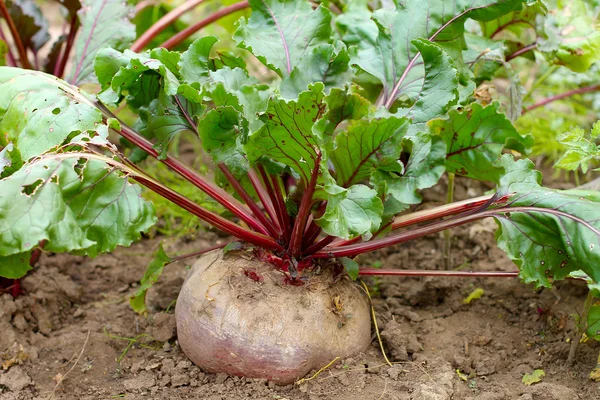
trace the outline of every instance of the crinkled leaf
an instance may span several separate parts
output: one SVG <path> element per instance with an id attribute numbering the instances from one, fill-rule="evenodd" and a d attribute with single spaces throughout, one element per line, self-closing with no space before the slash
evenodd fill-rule
<path id="1" fill-rule="evenodd" d="M 29 48 L 37 52 L 50 38 L 48 31 L 49 26 L 47 21 L 44 17 L 40 8 L 33 0 L 7 0 L 6 6 L 18 32 L 21 40 L 25 48 Z"/>
<path id="2" fill-rule="evenodd" d="M 558 136 L 556 139 L 559 143 L 563 144 L 567 149 L 554 165 L 555 168 L 559 168 L 567 170 L 574 171 L 580 168 L 584 174 L 587 172 L 589 163 L 600 157 L 600 151 L 595 143 L 593 139 L 597 136 L 597 132 L 600 127 L 600 123 L 596 122 L 593 127 L 591 135 L 585 135 L 584 130 L 579 127 L 571 127 L 570 130 Z"/>
<path id="3" fill-rule="evenodd" d="M 46 59 L 43 64 L 43 71 L 49 73 L 53 73 L 56 65 L 62 53 L 63 47 L 68 37 L 68 36 L 64 34 L 60 36 L 53 42 L 49 52 L 46 57 Z"/>
<path id="4" fill-rule="evenodd" d="M 377 169 L 402 173 L 403 165 L 399 160 L 402 149 L 402 139 L 408 128 L 408 121 L 404 118 L 391 117 L 370 120 L 362 119 L 351 125 L 348 130 L 337 135 L 335 140 L 336 146 L 329 156 L 335 168 L 337 181 L 340 186 L 347 187 L 369 178 L 372 172 Z"/>
<path id="5" fill-rule="evenodd" d="M 315 46 L 331 42 L 331 14 L 328 9 L 320 5 L 313 10 L 310 2 L 303 0 L 292 1 L 286 0 L 249 0 L 253 15 L 247 20 L 241 18 L 238 30 L 234 33 L 234 38 L 240 46 L 252 52 L 259 60 L 282 76 L 288 76 L 298 64 L 301 59 L 312 51 Z"/>
<path id="6" fill-rule="evenodd" d="M 512 149 L 526 154 L 533 143 L 531 136 L 521 136 L 506 116 L 498 111 L 499 103 L 494 103 L 484 107 L 476 102 L 469 107 L 461 111 L 455 110 L 450 111 L 448 120 L 435 120 L 430 123 L 431 131 L 443 138 L 447 146 L 447 155 L 446 168 L 450 172 L 476 179 L 497 182 L 504 171 L 501 167 L 494 165 L 504 148 Z"/>
<path id="7" fill-rule="evenodd" d="M 392 215 L 412 204 L 419 204 L 422 199 L 417 191 L 432 187 L 438 182 L 445 170 L 446 145 L 441 138 L 424 133 L 418 133 L 417 135 L 406 138 L 404 147 L 411 150 L 409 159 L 401 173 L 379 170 L 374 172 L 371 178 L 371 184 L 390 198 L 385 203 L 387 209 L 392 209 Z"/>
<path id="8" fill-rule="evenodd" d="M 368 1 L 362 0 L 348 0 L 345 4 L 344 12 L 335 18 L 335 23 L 342 35 L 342 40 L 348 45 L 355 45 L 360 48 L 372 46 L 376 43 L 378 34 L 378 27 L 371 17 L 373 13 L 369 10 Z"/>
<path id="9" fill-rule="evenodd" d="M 200 121 L 199 128 L 200 135 L 203 147 L 210 155 L 217 164 L 224 163 L 231 170 L 234 175 L 239 177 L 247 171 L 247 163 L 240 151 L 240 119 L 239 112 L 232 107 L 219 107 L 209 111 Z"/>
<path id="10" fill-rule="evenodd" d="M 355 89 L 351 86 L 345 89 L 333 88 L 325 98 L 327 109 L 322 119 L 319 120 L 315 126 L 316 133 L 319 134 L 324 142 L 328 142 L 332 138 L 337 127 L 345 120 L 358 120 L 368 116 L 373 107 L 369 101 L 353 90 Z"/>
<path id="11" fill-rule="evenodd" d="M 458 56 L 463 48 L 464 21 L 468 18 L 479 20 L 488 20 L 521 8 L 522 0 L 507 0 L 503 1 L 491 0 L 457 0 L 450 7 L 444 2 L 436 0 L 409 0 L 396 3 L 396 9 L 381 9 L 373 12 L 373 19 L 377 24 L 379 31 L 376 41 L 371 43 L 370 30 L 366 31 L 363 44 L 357 47 L 351 58 L 353 63 L 379 80 L 383 84 L 384 103 L 390 104 L 405 95 L 412 104 L 416 101 L 423 85 L 425 70 L 422 62 L 417 62 L 421 55 L 414 39 L 425 39 L 434 40 L 444 44 L 444 50 L 451 52 L 453 57 Z M 440 95 L 447 96 L 446 90 L 440 89 Z M 443 30 L 437 31 L 443 26 Z"/>
<path id="12" fill-rule="evenodd" d="M 247 127 L 251 132 L 258 130 L 264 124 L 257 116 L 266 110 L 271 92 L 267 85 L 261 85 L 255 78 L 251 77 L 242 68 L 236 68 L 232 69 L 226 66 L 221 69 L 210 72 L 210 82 L 204 85 L 204 94 L 208 95 L 216 106 L 232 106 L 242 113 L 244 120 L 244 131 Z M 244 132 L 246 136 L 250 132 Z"/>
<path id="13" fill-rule="evenodd" d="M 531 385 L 542 381 L 543 377 L 546 375 L 544 370 L 540 369 L 536 369 L 530 374 L 524 374 L 522 381 L 525 385 L 531 386 Z"/>
<path id="14" fill-rule="evenodd" d="M 359 265 L 357 262 L 350 258 L 347 257 L 343 257 L 339 259 L 348 275 L 352 280 L 356 280 L 358 278 L 359 272 Z"/>
<path id="15" fill-rule="evenodd" d="M 596 283 L 600 282 L 600 222 L 600 208 L 597 193 L 592 193 L 551 190 L 540 186 L 541 174 L 535 170 L 532 162 L 528 160 L 513 161 L 511 156 L 505 154 L 498 164 L 507 171 L 500 182 L 500 193 L 514 193 L 507 206 L 499 206 L 494 212 L 500 227 L 497 233 L 498 246 L 504 250 L 520 269 L 520 276 L 525 282 L 549 287 L 553 279 L 563 279 L 575 271 L 581 270 Z"/>
<path id="16" fill-rule="evenodd" d="M 424 123 L 433 118 L 443 115 L 451 105 L 455 104 L 458 99 L 458 72 L 454 66 L 452 60 L 442 48 L 435 44 L 423 39 L 417 39 L 412 44 L 420 51 L 424 64 L 424 79 L 420 79 L 403 87 L 404 94 L 415 101 L 409 108 L 399 109 L 397 115 L 410 117 L 415 124 Z"/>
<path id="17" fill-rule="evenodd" d="M 82 7 L 78 12 L 81 28 L 75 43 L 75 50 L 73 62 L 68 80 L 77 85 L 94 80 L 94 59 L 99 50 L 106 47 L 111 47 L 118 50 L 126 49 L 136 37 L 135 27 L 130 21 L 133 11 L 132 7 L 125 1 L 121 0 L 81 0 Z"/>
<path id="18" fill-rule="evenodd" d="M 212 47 L 219 40 L 214 36 L 207 36 L 193 42 L 188 49 L 182 53 L 179 65 L 180 67 L 180 71 L 183 81 L 187 83 L 198 82 L 203 83 L 209 78 L 209 57 Z"/>
<path id="19" fill-rule="evenodd" d="M 170 96 L 177 94 L 180 82 L 177 76 L 177 65 L 180 59 L 179 53 L 167 51 L 163 49 L 155 49 L 148 54 L 144 53 L 136 53 L 126 49 L 123 53 L 108 48 L 99 51 L 94 64 L 95 71 L 103 90 L 99 97 L 104 102 L 109 104 L 117 103 L 124 94 L 128 93 L 128 102 L 135 109 L 141 106 L 150 104 L 152 100 L 156 99 L 161 91 Z"/>
<path id="20" fill-rule="evenodd" d="M 0 277 L 11 279 L 18 279 L 24 276 L 28 271 L 32 269 L 30 263 L 31 251 L 26 252 L 14 254 L 9 256 L 0 256 Z"/>
<path id="21" fill-rule="evenodd" d="M 149 106 L 140 108 L 140 115 L 145 125 L 140 131 L 145 137 L 156 139 L 155 149 L 160 153 L 160 158 L 166 157 L 169 144 L 177 134 L 188 131 L 197 134 L 195 118 L 201 114 L 205 107 L 190 101 L 180 95 L 172 96 L 168 96 L 161 92 L 158 98 L 152 101 Z"/>
<path id="22" fill-rule="evenodd" d="M 0 145 L 4 146 L 11 141 L 19 151 L 23 160 L 27 160 L 63 143 L 66 138 L 75 133 L 87 130 L 95 130 L 102 120 L 100 111 L 90 105 L 90 101 L 86 95 L 78 89 L 67 85 L 54 77 L 40 72 L 7 67 L 0 67 L 0 133 Z"/>
<path id="23" fill-rule="evenodd" d="M 373 233 L 377 231 L 381 224 L 381 216 L 383 212 L 383 204 L 376 191 L 364 185 L 357 184 L 345 189 L 339 186 L 332 184 L 328 184 L 322 189 L 327 196 L 327 204 L 325 212 L 322 217 L 317 220 L 317 224 L 322 228 L 325 233 L 345 239 L 350 239 L 362 235 L 367 239 L 371 237 Z"/>
<path id="24" fill-rule="evenodd" d="M 351 77 L 348 64 L 350 59 L 347 51 L 344 45 L 340 41 L 340 49 L 330 44 L 324 44 L 316 46 L 306 55 L 302 58 L 292 71 L 289 77 L 285 78 L 280 86 L 280 92 L 283 97 L 289 99 L 296 99 L 300 93 L 306 90 L 310 84 L 317 82 L 322 82 L 325 86 L 325 92 L 328 93 L 332 87 L 344 87 Z"/>
<path id="25" fill-rule="evenodd" d="M 158 249 L 154 252 L 153 257 L 148 266 L 140 282 L 140 286 L 133 295 L 129 299 L 131 308 L 139 314 L 147 314 L 148 310 L 145 303 L 147 291 L 156 283 L 162 274 L 165 266 L 169 264 L 172 260 L 164 251 L 162 243 L 159 243 Z"/>
<path id="26" fill-rule="evenodd" d="M 322 115 L 325 108 L 322 84 L 315 84 L 307 91 L 301 93 L 297 101 L 286 101 L 282 99 L 272 98 L 264 118 L 265 124 L 256 132 L 248 138 L 248 142 L 245 146 L 245 150 L 250 161 L 254 162 L 265 156 L 288 166 L 298 173 L 305 182 L 309 182 L 318 158 L 317 153 L 319 149 L 317 138 L 312 131 L 313 125 Z"/>

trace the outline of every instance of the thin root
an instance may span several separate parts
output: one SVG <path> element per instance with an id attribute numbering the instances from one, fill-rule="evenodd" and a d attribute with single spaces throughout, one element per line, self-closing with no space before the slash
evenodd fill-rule
<path id="1" fill-rule="evenodd" d="M 390 367 L 392 364 L 388 358 L 385 351 L 380 334 L 378 326 L 374 308 L 372 303 L 372 299 L 369 292 L 368 288 L 364 282 L 365 281 L 359 280 L 369 300 L 372 318 L 375 330 L 378 340 L 380 346 L 381 352 L 386 362 Z"/>
<path id="2" fill-rule="evenodd" d="M 69 370 L 63 375 L 58 374 L 58 379 L 56 384 L 53 390 L 48 398 L 50 400 L 54 398 L 56 391 L 60 385 L 66 378 L 69 374 L 75 367 L 78 363 L 82 356 L 89 340 L 90 335 L 91 331 L 89 330 L 88 330 L 86 338 L 77 358 Z"/>
<path id="3" fill-rule="evenodd" d="M 330 363 L 320 369 L 314 374 L 310 377 L 301 379 L 295 382 L 296 385 L 300 385 L 315 378 L 324 371 L 331 366 L 337 361 L 341 358 L 338 356 L 333 359 Z"/>

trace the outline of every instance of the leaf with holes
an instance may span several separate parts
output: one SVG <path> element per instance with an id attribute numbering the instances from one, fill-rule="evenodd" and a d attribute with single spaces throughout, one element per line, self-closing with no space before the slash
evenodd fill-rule
<path id="1" fill-rule="evenodd" d="M 504 155 L 498 165 L 507 171 L 500 181 L 500 193 L 513 194 L 507 205 L 500 206 L 492 210 L 500 227 L 497 234 L 498 244 L 520 268 L 520 277 L 526 282 L 549 287 L 553 280 L 563 279 L 573 272 L 581 270 L 595 282 L 600 282 L 600 271 L 597 267 L 600 262 L 600 208 L 597 202 L 597 196 L 593 193 L 562 191 L 547 189 L 540 186 L 541 174 L 535 170 L 532 162 L 528 160 L 513 161 L 511 156 Z"/>

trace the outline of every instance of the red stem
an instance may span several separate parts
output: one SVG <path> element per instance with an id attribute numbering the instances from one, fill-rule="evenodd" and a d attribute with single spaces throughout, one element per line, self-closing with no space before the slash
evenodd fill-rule
<path id="1" fill-rule="evenodd" d="M 168 200 L 174 203 L 201 219 L 221 230 L 246 242 L 271 250 L 281 251 L 284 249 L 272 238 L 242 227 L 204 208 L 173 190 L 152 180 L 140 175 L 136 175 L 131 178 Z"/>
<path id="2" fill-rule="evenodd" d="M 270 235 L 274 238 L 278 238 L 278 235 L 272 223 L 265 216 L 253 199 L 236 179 L 224 163 L 220 163 L 217 165 L 234 189 L 242 199 L 262 225 L 262 228 L 259 232 L 266 235 Z"/>
<path id="3" fill-rule="evenodd" d="M 494 198 L 492 194 L 471 199 L 452 203 L 444 205 L 431 209 L 423 210 L 400 216 L 395 217 L 392 223 L 391 231 L 409 226 L 429 221 L 462 213 L 468 211 L 476 209 L 483 206 Z M 340 240 L 333 243 L 330 247 L 338 247 L 350 245 L 361 241 L 361 235 L 353 239 L 344 241 Z M 505 196 L 495 201 L 496 204 L 501 204 L 508 200 L 509 196 Z M 390 225 L 388 223 L 372 236 L 375 237 Z"/>
<path id="4" fill-rule="evenodd" d="M 278 221 L 278 217 L 269 194 L 269 188 L 266 186 L 270 185 L 269 182 L 264 182 L 264 187 L 260 179 L 254 170 L 255 169 L 250 168 L 248 172 L 248 176 L 260 200 L 275 228 L 277 232 L 277 237 L 281 236 L 282 231 Z"/>
<path id="5" fill-rule="evenodd" d="M 312 217 L 309 225 L 305 231 L 305 238 L 303 242 L 304 247 L 312 245 L 322 232 L 322 228 L 317 225 L 316 220 L 322 216 L 326 209 L 327 201 L 322 201 L 316 213 L 310 217 Z"/>
<path id="6" fill-rule="evenodd" d="M 518 277 L 519 273 L 518 271 L 505 272 L 495 271 L 487 271 L 483 272 L 477 271 L 456 271 L 434 270 L 407 270 L 385 269 L 366 268 L 362 269 L 359 269 L 359 275 L 368 276 L 416 276 L 414 277 L 431 276 L 458 277 Z"/>
<path id="7" fill-rule="evenodd" d="M 533 43 L 531 44 L 526 46 L 506 56 L 506 61 L 509 61 L 519 56 L 535 49 L 538 45 L 537 43 Z"/>
<path id="8" fill-rule="evenodd" d="M 19 59 L 21 66 L 25 69 L 31 69 L 31 66 L 27 56 L 27 52 L 22 42 L 18 31 L 13 21 L 7 8 L 4 0 L 0 0 L 0 12 L 6 21 L 10 31 L 16 48 L 19 54 Z"/>
<path id="9" fill-rule="evenodd" d="M 57 77 L 62 78 L 63 77 L 65 68 L 68 61 L 69 57 L 79 26 L 79 19 L 77 14 L 74 14 L 71 21 L 70 25 L 69 32 L 66 43 L 64 48 L 61 52 L 57 61 L 54 68 L 53 75 Z"/>
<path id="10" fill-rule="evenodd" d="M 159 46 L 167 49 L 171 49 L 196 32 L 204 27 L 221 18 L 240 10 L 248 7 L 248 1 L 244 0 L 224 8 L 214 13 L 206 18 L 176 34 Z"/>
<path id="11" fill-rule="evenodd" d="M 581 88 L 574 89 L 558 95 L 552 96 L 527 107 L 522 113 L 523 114 L 526 112 L 545 105 L 555 101 L 575 95 L 584 93 L 597 91 L 600 90 L 600 84 L 595 84 L 597 85 L 593 85 Z"/>
<path id="12" fill-rule="evenodd" d="M 304 253 L 304 255 L 309 255 L 313 254 L 322 249 L 328 245 L 336 239 L 336 237 L 334 236 L 329 235 L 322 239 L 318 242 L 308 247 Z"/>
<path id="13" fill-rule="evenodd" d="M 306 224 L 311 211 L 312 199 L 317 183 L 318 174 L 320 165 L 321 155 L 319 152 L 315 161 L 315 165 L 312 172 L 311 179 L 306 188 L 303 194 L 298 214 L 295 219 L 294 227 L 292 233 L 289 248 L 289 252 L 293 258 L 300 258 L 302 251 L 302 240 Z"/>
<path id="14" fill-rule="evenodd" d="M 204 2 L 206 0 L 188 0 L 183 3 L 166 14 L 155 23 L 134 42 L 130 48 L 132 51 L 139 52 L 159 34 L 170 25 L 183 15 Z"/>
<path id="15" fill-rule="evenodd" d="M 422 227 L 418 227 L 411 230 L 387 237 L 366 242 L 333 248 L 329 247 L 313 254 L 309 258 L 355 257 L 360 254 L 388 247 L 397 244 L 402 243 L 458 226 L 481 219 L 497 215 L 497 210 L 490 210 L 468 215 L 456 217 L 448 220 L 439 221 Z"/>
<path id="16" fill-rule="evenodd" d="M 282 194 L 282 189 L 277 176 L 272 176 L 268 175 L 262 166 L 258 166 L 259 171 L 271 198 L 278 216 L 280 225 L 282 229 L 285 242 L 288 243 L 290 239 L 291 230 L 290 221 L 290 217 L 287 211 Z"/>

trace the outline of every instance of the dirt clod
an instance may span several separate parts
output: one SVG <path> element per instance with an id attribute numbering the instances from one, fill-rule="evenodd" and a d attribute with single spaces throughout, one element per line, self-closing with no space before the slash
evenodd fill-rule
<path id="1" fill-rule="evenodd" d="M 152 335 L 154 339 L 161 342 L 165 342 L 170 340 L 174 338 L 176 334 L 176 325 L 175 316 L 172 314 L 162 313 L 158 313 L 153 316 L 153 322 Z"/>
<path id="2" fill-rule="evenodd" d="M 25 388 L 33 383 L 31 379 L 28 374 L 21 369 L 21 367 L 15 366 L 10 369 L 6 372 L 0 376 L 0 386 L 6 386 L 10 391 L 17 392 Z"/>
<path id="3" fill-rule="evenodd" d="M 144 389 L 148 389 L 153 386 L 154 386 L 156 382 L 155 378 L 152 374 L 146 373 L 142 373 L 135 377 L 123 381 L 123 385 L 126 390 L 131 391 L 135 391 Z"/>

